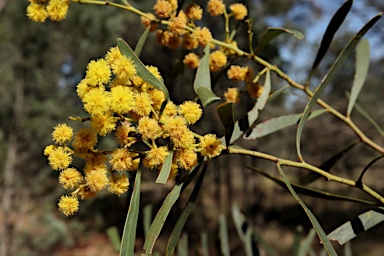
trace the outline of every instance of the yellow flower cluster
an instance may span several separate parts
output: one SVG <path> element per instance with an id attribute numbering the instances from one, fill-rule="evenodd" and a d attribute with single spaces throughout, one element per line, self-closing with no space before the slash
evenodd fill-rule
<path id="1" fill-rule="evenodd" d="M 30 4 L 28 6 L 26 11 L 28 18 L 35 22 L 44 22 L 48 18 L 54 21 L 59 21 L 65 19 L 68 11 L 69 5 L 69 0 L 29 0 Z"/>
<path id="2" fill-rule="evenodd" d="M 127 172 L 139 170 L 140 165 L 160 171 L 167 157 L 172 154 L 172 165 L 169 178 L 174 178 L 177 174 L 179 169 L 190 171 L 197 165 L 199 156 L 210 158 L 218 156 L 224 148 L 220 141 L 215 135 L 209 134 L 202 137 L 192 132 L 189 126 L 196 123 L 202 116 L 202 109 L 198 103 L 191 101 L 186 101 L 178 106 L 171 101 L 166 102 L 165 108 L 161 108 L 166 99 L 163 91 L 157 89 L 138 76 L 136 68 L 133 61 L 120 53 L 118 47 L 113 47 L 108 52 L 105 57 L 89 62 L 84 79 L 77 85 L 77 93 L 83 104 L 84 109 L 90 116 L 83 118 L 70 118 L 79 121 L 90 121 L 90 126 L 79 129 L 75 134 L 72 128 L 66 124 L 60 124 L 55 127 L 52 133 L 54 144 L 46 147 L 44 153 L 52 169 L 60 171 L 59 182 L 65 189 L 73 191 L 68 195 L 62 196 L 58 204 L 59 210 L 67 216 L 75 214 L 79 208 L 79 199 L 91 199 L 99 192 L 106 189 L 113 194 L 120 195 L 127 191 L 129 186 Z M 100 137 L 106 136 L 113 133 L 119 147 L 108 151 L 97 150 L 97 144 Z M 78 157 L 84 160 L 85 165 L 82 171 L 70 166 L 74 157 Z M 148 71 L 161 81 L 162 77 L 156 67 L 147 67 Z M 148 148 L 143 151 L 143 145 Z"/>

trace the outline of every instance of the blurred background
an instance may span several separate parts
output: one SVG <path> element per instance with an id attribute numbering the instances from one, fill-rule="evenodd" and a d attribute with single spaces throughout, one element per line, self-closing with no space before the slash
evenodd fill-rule
<path id="1" fill-rule="evenodd" d="M 76 85 L 83 77 L 88 61 L 104 56 L 109 48 L 116 45 L 116 38 L 121 37 L 134 47 L 144 30 L 137 15 L 111 7 L 71 4 L 67 19 L 59 22 L 32 23 L 26 16 L 27 1 L 0 0 L 0 152 L 0 255 L 62 255 L 118 255 L 107 235 L 106 229 L 116 226 L 121 233 L 128 207 L 127 202 L 129 195 L 119 197 L 103 192 L 90 201 L 81 201 L 80 212 L 69 219 L 57 211 L 57 200 L 66 191 L 57 183 L 58 172 L 52 171 L 42 153 L 45 146 L 51 143 L 52 127 L 59 123 L 68 122 L 68 116 L 84 116 L 81 103 L 76 94 Z M 245 255 L 232 223 L 230 213 L 231 206 L 236 204 L 252 226 L 274 249 L 277 255 L 291 255 L 295 231 L 298 226 L 303 226 L 303 236 L 308 233 L 311 225 L 303 210 L 286 190 L 245 166 L 253 166 L 278 176 L 273 163 L 242 156 L 221 156 L 209 166 L 196 206 L 185 227 L 191 248 L 199 248 L 200 236 L 205 231 L 209 236 L 210 255 L 220 255 L 218 244 L 218 220 L 220 213 L 227 216 L 230 233 L 230 248 L 233 255 Z M 332 16 L 344 1 L 340 0 L 255 0 L 241 2 L 248 6 L 249 17 L 253 19 L 255 43 L 267 27 L 284 27 L 299 30 L 306 36 L 300 41 L 288 35 L 277 38 L 260 55 L 279 67 L 297 81 L 304 82 L 314 59 L 323 34 Z M 303 137 L 304 158 L 311 164 L 318 166 L 357 139 L 353 131 L 331 116 L 323 115 L 307 123 Z M 155 35 L 151 33 L 141 56 L 143 63 L 158 66 L 175 103 L 195 98 L 192 86 L 195 71 L 186 69 L 179 73 L 174 72 L 180 65 L 181 52 L 168 49 L 156 43 Z M 371 62 L 368 77 L 357 103 L 383 127 L 384 123 L 384 109 L 381 105 L 384 98 L 383 78 L 384 36 L 383 21 L 379 21 L 366 36 L 371 45 Z M 362 0 L 355 2 L 346 20 L 337 33 L 330 49 L 311 83 L 315 87 L 352 36 L 373 16 L 384 9 L 384 3 L 379 0 Z M 304 201 L 317 217 L 326 234 L 370 207 L 364 205 L 346 202 L 329 201 L 302 196 Z M 295 160 L 295 126 L 256 141 L 238 142 L 244 147 Z M 324 94 L 325 101 L 344 113 L 348 102 L 346 92 L 350 90 L 354 74 L 354 57 L 352 55 Z M 363 169 L 378 153 L 362 145 L 358 145 L 331 169 L 333 173 L 356 180 Z M 294 90 L 269 103 L 259 118 L 259 122 L 285 114 L 302 112 L 308 98 Z M 384 228 L 380 225 L 352 240 L 351 245 L 354 255 L 382 255 Z M 152 205 L 154 214 L 174 184 L 160 185 L 154 183 L 156 174 L 148 171 L 144 176 L 141 206 Z M 204 117 L 193 129 L 199 133 L 214 132 L 221 136 L 224 131 L 215 112 L 216 103 L 206 109 Z M 187 189 L 171 213 L 156 248 L 162 256 L 172 225 L 185 205 L 191 190 Z M 383 161 L 379 161 L 369 169 L 363 180 L 379 192 L 384 193 Z M 319 179 L 312 186 L 336 193 L 363 198 L 368 198 L 357 190 Z M 383 136 L 355 110 L 352 117 L 361 129 L 378 144 L 384 145 Z M 204 25 L 208 26 L 216 39 L 223 39 L 223 19 L 204 14 Z M 221 97 L 226 88 L 243 85 L 230 82 L 223 75 L 215 74 L 212 79 L 216 82 L 215 92 Z M 241 49 L 248 49 L 246 33 L 247 28 L 243 23 L 239 28 L 236 38 Z M 140 10 L 150 12 L 155 1 L 128 1 Z M 137 246 L 141 249 L 144 238 L 141 219 L 138 228 Z M 281 88 L 286 83 L 274 76 L 272 81 L 273 91 Z M 292 180 L 305 171 L 286 168 L 286 172 Z M 250 64 L 258 71 L 259 66 L 240 59 L 235 64 Z M 315 238 L 314 249 L 320 252 L 321 246 Z M 199 249 L 193 249 L 190 255 L 198 255 Z M 206 1 L 194 1 L 202 6 L 206 6 Z M 337 250 L 342 251 L 341 247 L 334 243 Z M 108 137 L 103 145 L 108 148 Z M 224 1 L 228 5 L 235 1 Z"/>

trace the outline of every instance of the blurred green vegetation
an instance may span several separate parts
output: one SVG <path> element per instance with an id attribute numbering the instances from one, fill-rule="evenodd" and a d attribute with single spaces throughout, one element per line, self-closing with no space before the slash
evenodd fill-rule
<path id="1" fill-rule="evenodd" d="M 103 194 L 90 201 L 82 203 L 80 213 L 72 218 L 66 218 L 57 211 L 56 204 L 59 197 L 64 191 L 57 182 L 58 173 L 51 170 L 42 154 L 44 147 L 52 142 L 50 134 L 54 125 L 67 121 L 68 116 L 82 115 L 81 105 L 75 91 L 76 84 L 82 78 L 88 62 L 92 59 L 101 58 L 119 36 L 134 46 L 143 31 L 139 17 L 111 7 L 71 5 L 67 19 L 61 22 L 32 23 L 25 15 L 26 1 L 9 1 L 0 12 L 0 160 L 2 164 L 0 171 L 1 196 L 0 219 L 0 255 L 114 255 L 113 247 L 106 234 L 107 227 L 116 226 L 122 231 L 127 209 L 127 195 L 119 197 Z M 292 249 L 295 226 L 302 225 L 307 233 L 311 226 L 307 218 L 290 194 L 245 167 L 252 164 L 271 172 L 275 169 L 272 164 L 246 157 L 228 156 L 217 159 L 209 168 L 197 204 L 184 229 L 188 236 L 189 245 L 200 244 L 200 234 L 206 231 L 209 235 L 209 247 L 218 250 L 217 237 L 220 214 L 229 215 L 232 204 L 236 203 L 254 227 L 279 252 L 286 255 Z M 305 129 L 303 147 L 306 159 L 317 166 L 356 139 L 353 133 L 332 117 L 322 116 L 308 123 Z M 188 69 L 176 77 L 173 71 L 181 60 L 182 53 L 165 48 L 155 43 L 155 36 L 151 34 L 141 56 L 144 63 L 158 66 L 176 104 L 195 97 L 192 87 L 194 72 Z M 285 26 L 306 32 L 308 28 L 306 23 L 298 23 L 294 18 L 290 19 L 288 13 L 302 3 L 298 1 L 244 1 L 250 8 L 250 17 L 254 19 L 255 39 L 260 38 L 272 16 L 282 18 Z M 371 64 L 366 84 L 358 102 L 380 125 L 384 125 L 384 108 L 380 107 L 384 94 L 384 89 L 382 85 L 384 58 L 382 49 L 372 49 L 381 53 L 381 57 L 375 58 Z M 325 230 L 330 231 L 368 207 L 345 202 L 337 203 L 303 196 L 304 200 L 319 219 Z M 294 148 L 295 128 L 291 127 L 255 142 L 242 142 L 250 148 L 263 148 L 264 152 L 288 158 L 295 156 Z M 292 76 L 295 71 L 290 63 L 315 56 L 286 59 L 281 57 L 283 46 L 288 44 L 292 52 L 300 52 L 302 45 L 316 49 L 319 43 L 289 41 L 285 38 L 266 48 L 261 55 L 272 63 L 283 67 Z M 352 57 L 334 81 L 324 99 L 341 110 L 346 109 L 347 102 L 345 92 L 350 88 L 354 73 L 354 63 Z M 333 168 L 339 173 L 357 178 L 363 168 L 376 156 L 374 152 L 359 145 Z M 284 114 L 301 112 L 307 99 L 302 95 L 288 94 L 271 103 L 261 114 L 260 121 Z M 155 173 L 143 173 L 142 206 L 149 205 L 156 211 L 173 184 L 163 185 L 154 184 Z M 351 243 L 355 255 L 381 255 L 383 248 L 381 241 L 382 227 L 377 227 Z M 349 31 L 337 37 L 315 79 L 319 80 L 353 33 Z M 198 132 L 212 131 L 222 135 L 223 130 L 215 113 L 215 105 L 207 109 L 204 119 L 195 127 Z M 383 164 L 379 162 L 370 169 L 364 180 L 379 191 L 383 189 L 381 181 Z M 167 235 L 172 227 L 171 222 L 177 218 L 188 197 L 184 195 L 171 213 L 163 234 L 164 244 L 159 243 L 157 250 L 164 251 Z M 381 135 L 354 110 L 353 116 L 359 125 L 373 140 L 382 141 Z M 316 187 L 351 195 L 361 195 L 360 192 L 319 181 L 315 183 Z M 215 37 L 220 38 L 223 26 L 222 20 L 206 16 L 205 22 L 209 23 Z M 229 86 L 234 86 L 221 75 L 217 75 L 212 78 L 217 82 L 215 90 L 219 96 Z M 229 246 L 234 255 L 243 255 L 241 241 L 237 238 L 230 241 Z M 312 12 L 304 14 L 319 19 L 323 13 L 318 5 L 312 4 L 307 8 Z M 145 11 L 151 11 L 152 1 L 137 1 L 132 4 Z M 141 248 L 144 232 L 140 219 L 137 244 Z M 382 9 L 380 1 L 370 1 L 371 8 Z M 239 38 L 239 46 L 247 48 L 247 37 Z M 284 85 L 273 76 L 274 90 Z M 229 220 L 229 234 L 236 233 L 234 224 Z M 246 27 L 240 27 L 238 35 L 246 35 Z M 374 30 L 369 37 L 383 32 Z M 212 250 L 209 255 L 219 255 L 218 251 Z M 302 172 L 288 169 L 290 174 Z M 206 1 L 194 1 L 204 6 Z"/>

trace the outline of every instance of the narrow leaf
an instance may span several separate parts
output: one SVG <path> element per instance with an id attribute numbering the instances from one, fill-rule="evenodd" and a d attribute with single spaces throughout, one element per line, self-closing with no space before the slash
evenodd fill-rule
<path id="1" fill-rule="evenodd" d="M 257 100 L 253 108 L 247 113 L 248 123 L 248 124 L 252 124 L 257 120 L 259 113 L 259 111 L 263 109 L 265 106 L 268 100 L 269 95 L 271 90 L 271 85 L 270 72 L 269 69 L 266 73 L 263 90 L 261 95 L 260 96 Z M 230 143 L 232 143 L 237 140 L 240 136 L 244 134 L 240 128 L 239 122 L 236 122 Z"/>
<path id="2" fill-rule="evenodd" d="M 202 255 L 205 256 L 209 256 L 208 241 L 208 236 L 207 232 L 203 231 L 201 234 L 201 243 Z"/>
<path id="3" fill-rule="evenodd" d="M 180 196 L 181 194 L 193 179 L 197 173 L 201 165 L 202 161 L 201 159 L 198 166 L 194 168 L 194 170 L 183 178 L 180 182 L 178 182 L 172 190 L 167 196 L 163 202 L 163 203 L 150 227 L 149 231 L 144 244 L 144 248 L 146 252 L 145 255 L 151 255 L 153 250 L 154 245 L 158 236 L 159 236 L 160 232 L 171 209 Z"/>
<path id="4" fill-rule="evenodd" d="M 246 221 L 246 219 L 244 215 L 240 212 L 239 208 L 235 205 L 233 205 L 231 210 L 234 223 L 238 234 L 244 246 L 244 250 L 245 250 L 247 256 L 258 255 L 260 255 L 258 251 L 254 252 L 253 248 L 258 248 L 254 240 L 253 242 L 253 231 Z"/>
<path id="5" fill-rule="evenodd" d="M 225 215 L 221 214 L 220 213 L 219 220 L 219 232 L 220 244 L 221 252 L 223 256 L 230 256 L 229 241 L 228 231 L 227 222 Z"/>
<path id="6" fill-rule="evenodd" d="M 198 179 L 189 199 L 186 206 L 183 210 L 174 227 L 168 241 L 166 253 L 167 256 L 172 256 L 179 240 L 180 235 L 189 216 L 193 209 L 199 193 L 207 168 L 207 165 L 205 165 Z"/>
<path id="7" fill-rule="evenodd" d="M 157 89 L 163 91 L 163 92 L 165 96 L 165 100 L 164 105 L 169 99 L 169 94 L 167 89 L 163 82 L 155 77 L 146 67 L 137 56 L 131 48 L 123 39 L 119 38 L 117 41 L 117 44 L 121 53 L 122 54 L 131 59 L 134 63 L 136 67 L 138 76 L 140 76 L 143 80 Z"/>
<path id="8" fill-rule="evenodd" d="M 152 213 L 153 207 L 150 203 L 143 208 L 143 226 L 145 238 L 148 234 L 148 232 L 151 224 L 152 218 Z"/>
<path id="9" fill-rule="evenodd" d="M 348 105 L 347 112 L 347 116 L 349 117 L 351 113 L 355 103 L 365 81 L 368 70 L 370 58 L 370 49 L 368 40 L 365 39 L 360 42 L 357 46 L 356 53 L 355 74 Z"/>
<path id="10" fill-rule="evenodd" d="M 362 199 L 354 198 L 338 194 L 335 194 L 316 189 L 301 185 L 301 184 L 293 182 L 290 182 L 291 185 L 297 193 L 310 196 L 316 198 L 318 198 L 328 200 L 334 200 L 347 201 L 361 203 L 369 205 L 377 205 L 377 203 L 376 202 L 368 201 Z M 260 170 L 254 167 L 250 167 L 248 166 L 247 168 L 251 169 L 257 172 L 265 177 L 270 179 L 283 188 L 287 189 L 287 187 L 283 179 L 274 176 Z"/>
<path id="11" fill-rule="evenodd" d="M 348 0 L 342 5 L 334 15 L 330 22 L 322 39 L 316 58 L 314 62 L 308 78 L 307 81 L 309 81 L 313 74 L 316 70 L 319 64 L 326 53 L 330 45 L 335 34 L 345 19 L 350 10 L 352 6 L 353 2 L 352 0 Z"/>
<path id="12" fill-rule="evenodd" d="M 338 152 L 327 160 L 321 165 L 320 164 L 319 169 L 322 169 L 323 171 L 330 172 L 330 170 L 334 165 L 339 160 L 356 145 L 361 141 L 358 141 L 351 144 L 345 148 Z M 301 185 L 307 185 L 313 182 L 319 178 L 324 177 L 319 174 L 314 172 L 311 172 L 306 175 L 302 177 L 299 178 L 299 180 Z"/>
<path id="13" fill-rule="evenodd" d="M 337 254 L 328 238 L 327 237 L 324 231 L 319 223 L 316 218 L 310 210 L 304 203 L 296 193 L 294 189 L 292 187 L 284 172 L 279 164 L 277 164 L 277 167 L 286 184 L 286 185 L 291 193 L 303 208 L 305 212 L 308 216 L 319 238 L 322 243 L 328 254 L 329 255 L 333 256 L 337 256 Z"/>
<path id="14" fill-rule="evenodd" d="M 205 107 L 210 104 L 218 100 L 220 100 L 220 98 L 215 95 L 212 91 L 211 86 L 211 82 L 209 64 L 210 49 L 210 45 L 208 43 L 207 45 L 204 49 L 204 56 L 201 58 L 199 66 L 197 70 L 195 79 L 194 84 L 194 89 L 199 98 L 202 103 L 203 107 Z"/>
<path id="15" fill-rule="evenodd" d="M 124 227 L 121 246 L 120 251 L 120 256 L 127 256 L 134 255 L 134 247 L 136 239 L 136 231 L 139 211 L 140 203 L 140 198 L 141 176 L 141 171 L 142 170 L 138 169 L 135 180 L 133 192 L 131 198 L 130 204 Z"/>
<path id="16" fill-rule="evenodd" d="M 188 256 L 188 235 L 187 233 L 183 233 L 179 241 L 178 247 L 177 250 L 177 255 L 180 256 Z"/>
<path id="17" fill-rule="evenodd" d="M 116 226 L 111 226 L 113 227 L 109 227 L 106 232 L 107 232 L 107 235 L 111 241 L 114 249 L 118 252 L 120 248 L 121 242 L 119 232 Z"/>
<path id="18" fill-rule="evenodd" d="M 168 180 L 171 170 L 173 155 L 174 153 L 172 149 L 168 152 L 168 156 L 165 159 L 160 172 L 156 180 L 156 184 L 157 183 L 165 184 Z"/>
<path id="19" fill-rule="evenodd" d="M 367 121 L 371 123 L 377 130 L 381 135 L 382 136 L 384 136 L 384 132 L 383 130 L 377 122 L 362 108 L 359 104 L 355 103 L 355 108 L 361 115 L 367 119 Z"/>
<path id="20" fill-rule="evenodd" d="M 304 38 L 304 35 L 300 32 L 295 30 L 283 28 L 267 28 L 267 30 L 262 36 L 257 47 L 254 51 L 254 53 L 256 53 L 263 49 L 269 42 L 278 36 L 282 34 L 287 33 L 292 35 L 296 38 L 300 40 Z"/>
<path id="21" fill-rule="evenodd" d="M 309 233 L 305 239 L 303 240 L 299 249 L 298 256 L 306 256 L 310 250 L 311 246 L 312 243 L 316 233 L 314 229 L 311 229 Z"/>
<path id="22" fill-rule="evenodd" d="M 328 239 L 336 241 L 341 245 L 343 245 L 347 242 L 354 238 L 361 233 L 375 226 L 384 221 L 384 207 L 378 207 L 378 208 L 371 210 L 361 214 L 355 219 L 347 222 L 333 231 L 328 235 Z"/>
<path id="23" fill-rule="evenodd" d="M 319 98 L 329 83 L 338 72 L 350 54 L 354 49 L 360 40 L 365 34 L 381 17 L 383 13 L 380 13 L 373 18 L 351 39 L 347 45 L 339 55 L 323 79 L 305 108 L 302 119 L 300 121 L 297 132 L 296 141 L 297 154 L 300 159 L 302 159 L 302 157 L 300 145 L 301 137 L 303 130 L 305 124 L 308 118 L 310 112 L 312 108 Z"/>
<path id="24" fill-rule="evenodd" d="M 234 117 L 234 107 L 233 103 L 226 102 L 221 104 L 217 107 L 217 112 L 225 130 L 225 142 L 227 147 L 229 146 L 231 137 L 234 130 L 234 124 L 235 126 Z"/>
<path id="25" fill-rule="evenodd" d="M 144 31 L 137 44 L 135 48 L 135 54 L 139 57 L 142 51 L 143 47 L 145 43 L 151 27 L 152 26 L 148 26 L 145 31 Z"/>
<path id="26" fill-rule="evenodd" d="M 275 99 L 283 93 L 285 93 L 283 92 L 291 86 L 289 85 L 287 85 L 277 90 L 270 94 L 268 98 L 268 102 L 273 100 Z"/>
<path id="27" fill-rule="evenodd" d="M 253 128 L 251 134 L 248 135 L 250 136 L 244 136 L 245 139 L 250 140 L 260 138 L 267 135 L 271 134 L 284 128 L 297 124 L 300 120 L 302 114 L 292 114 L 290 115 L 286 115 L 271 119 L 263 122 L 259 124 Z M 326 112 L 326 110 L 322 109 L 315 111 L 311 113 L 308 119 L 309 120 L 318 116 Z"/>

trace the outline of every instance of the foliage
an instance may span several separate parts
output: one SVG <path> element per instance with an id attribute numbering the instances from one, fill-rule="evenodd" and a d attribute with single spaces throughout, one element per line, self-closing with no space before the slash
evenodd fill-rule
<path id="1" fill-rule="evenodd" d="M 308 216 L 326 252 L 330 255 L 337 255 L 329 239 L 348 242 L 340 238 L 347 236 L 353 238 L 357 231 L 344 225 L 327 236 L 318 220 L 297 193 L 335 200 L 342 200 L 378 206 L 373 210 L 375 214 L 365 214 L 361 232 L 382 222 L 383 196 L 362 179 L 366 171 L 384 155 L 384 148 L 368 137 L 353 119 L 352 112 L 354 108 L 365 115 L 368 121 L 382 133 L 381 128 L 356 102 L 367 75 L 369 62 L 369 43 L 361 39 L 381 17 L 381 12 L 367 22 L 344 47 L 319 83 L 314 78 L 335 34 L 349 12 L 353 1 L 346 1 L 335 14 L 328 26 L 304 85 L 299 83 L 277 66 L 260 56 L 275 38 L 292 35 L 299 40 L 303 38 L 303 34 L 293 29 L 281 28 L 267 28 L 256 45 L 253 33 L 253 21 L 248 16 L 247 6 L 236 3 L 229 5 L 220 0 L 210 0 L 205 9 L 212 18 L 224 17 L 224 35 L 219 36 L 201 23 L 203 8 L 196 4 L 185 6 L 177 1 L 158 0 L 153 7 L 154 13 L 145 13 L 124 0 L 120 3 L 96 0 L 48 1 L 32 0 L 27 8 L 27 17 L 36 22 L 44 22 L 47 18 L 56 21 L 65 19 L 73 4 L 111 6 L 140 16 L 145 30 L 134 51 L 123 39 L 117 39 L 117 47 L 111 47 L 104 57 L 89 61 L 84 78 L 78 84 L 76 90 L 85 111 L 70 119 L 70 125 L 60 122 L 51 133 L 54 143 L 45 148 L 44 153 L 52 169 L 59 171 L 59 182 L 68 193 L 60 198 L 58 208 L 66 217 L 79 213 L 80 201 L 103 195 L 106 190 L 119 196 L 131 190 L 131 198 L 121 242 L 120 255 L 131 255 L 135 252 L 142 252 L 135 247 L 138 215 L 140 211 L 142 174 L 152 169 L 159 173 L 155 183 L 165 184 L 177 176 L 178 181 L 163 202 L 147 232 L 143 247 L 144 255 L 153 255 L 158 237 L 176 202 L 188 187 L 194 185 L 192 193 L 174 226 L 166 249 L 167 255 L 173 255 L 178 241 L 180 254 L 187 252 L 188 237 L 181 233 L 194 206 L 206 174 L 219 156 L 223 158 L 233 155 L 244 155 L 272 162 L 282 178 L 275 177 L 253 166 L 248 167 L 287 188 Z M 324 115 L 331 115 L 343 123 L 358 137 L 359 141 L 337 153 L 321 165 L 312 164 L 304 154 L 304 131 L 309 120 Z M 350 93 L 346 114 L 322 100 L 324 93 L 336 76 L 341 72 L 344 63 L 356 48 L 356 73 Z M 295 137 L 296 155 L 289 158 L 249 148 L 243 142 L 252 142 L 296 124 L 297 128 Z M 173 74 L 160 75 L 161 67 L 145 66 L 140 59 L 140 53 L 146 53 L 148 33 L 155 31 L 157 42 L 170 49 L 180 51 L 179 65 L 174 66 Z M 380 154 L 366 166 L 357 180 L 332 173 L 331 169 L 355 144 L 360 144 Z M 260 117 L 272 100 L 282 95 L 288 88 L 304 94 L 309 98 L 303 111 L 299 114 L 281 115 L 260 123 Z M 174 104 L 169 82 L 182 75 L 184 65 L 192 69 L 197 69 L 194 81 L 189 81 L 196 95 L 178 104 Z M 225 131 L 222 141 L 213 133 L 195 130 L 193 125 L 201 119 L 203 111 L 209 113 L 211 106 L 221 99 L 225 100 L 216 109 Z M 234 223 L 247 255 L 258 254 L 254 232 L 250 229 L 243 229 L 244 219 L 237 208 L 233 208 Z M 338 192 L 332 193 L 312 188 L 310 184 L 321 177 L 342 186 L 363 191 L 366 197 L 347 196 Z M 220 236 L 222 253 L 228 256 L 230 252 L 226 220 L 224 214 L 220 218 Z M 305 254 L 315 234 L 312 230 L 300 247 L 295 249 L 300 256 Z M 225 76 L 231 82 L 221 98 L 215 90 Z M 288 167 L 308 172 L 306 176 L 286 177 Z M 276 84 L 278 78 L 289 86 L 279 88 Z M 266 242 L 261 246 L 272 255 L 273 251 Z M 212 124 L 212 120 L 203 119 L 198 125 L 203 126 L 204 121 Z M 135 177 L 135 187 L 130 186 L 131 177 Z M 246 31 L 238 30 L 239 26 L 247 27 Z M 82 162 L 83 167 L 77 167 L 77 162 Z M 321 110 L 313 110 L 316 105 Z M 259 242 L 264 240 L 258 235 Z M 315 90 L 310 89 L 316 84 Z"/>

